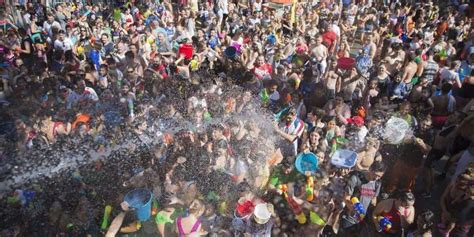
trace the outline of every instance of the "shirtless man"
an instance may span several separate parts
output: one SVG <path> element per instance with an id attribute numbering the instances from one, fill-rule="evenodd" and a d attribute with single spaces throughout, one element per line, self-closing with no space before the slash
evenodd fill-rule
<path id="1" fill-rule="evenodd" d="M 368 141 L 364 150 L 358 153 L 358 159 L 355 168 L 356 170 L 363 171 L 363 170 L 368 171 L 370 167 L 376 159 L 381 161 L 382 159 L 381 155 L 377 152 L 379 148 L 380 144 L 380 143 L 377 139 L 371 138 L 367 138 Z"/>
<path id="2" fill-rule="evenodd" d="M 333 58 L 332 60 L 331 58 L 331 63 L 330 68 L 326 75 L 325 85 L 326 87 L 326 96 L 328 100 L 330 99 L 334 99 L 335 95 L 340 92 L 341 88 L 341 79 L 340 75 L 338 75 L 336 71 L 337 69 L 337 62 L 335 58 Z"/>
<path id="3" fill-rule="evenodd" d="M 312 203 L 305 203 L 305 207 L 313 212 L 309 216 L 309 220 L 310 224 L 303 227 L 299 233 L 302 236 L 320 236 L 322 233 L 326 225 L 330 225 L 334 215 L 337 209 L 334 191 L 327 187 L 323 187 L 319 192 L 314 204 Z"/>
<path id="4" fill-rule="evenodd" d="M 342 87 L 343 97 L 344 101 L 350 101 L 352 100 L 352 96 L 357 87 L 360 87 L 360 90 L 363 91 L 365 86 L 357 72 L 357 69 L 354 67 L 351 72 L 350 76 L 349 77 L 342 80 L 342 84 L 341 89 Z"/>
<path id="5" fill-rule="evenodd" d="M 409 54 L 408 57 L 408 63 L 405 67 L 403 72 L 402 81 L 408 86 L 409 90 L 410 91 L 414 84 L 415 85 L 417 83 L 418 79 L 418 77 L 416 77 L 416 74 L 418 70 L 418 65 L 415 61 L 415 57 L 413 54 Z"/>
<path id="6" fill-rule="evenodd" d="M 311 48 L 311 55 L 317 60 L 318 64 L 318 68 L 322 74 L 323 73 L 324 73 L 327 66 L 327 64 L 326 60 L 328 56 L 328 50 L 326 46 L 322 44 L 323 40 L 322 35 L 317 35 L 315 38 L 315 43 Z"/>
<path id="7" fill-rule="evenodd" d="M 67 135 L 70 133 L 71 129 L 71 124 L 69 123 L 57 122 L 52 121 L 52 117 L 51 116 L 47 116 L 44 120 L 41 121 L 39 128 L 40 131 L 44 133 L 49 143 L 53 143 L 56 141 L 56 137 L 59 135 Z"/>
<path id="8" fill-rule="evenodd" d="M 392 45 L 392 50 L 388 53 L 387 57 L 385 57 L 384 61 L 386 62 L 385 66 L 390 75 L 395 75 L 401 68 L 405 59 L 405 53 L 401 45 L 397 44 L 393 46 Z"/>
<path id="9" fill-rule="evenodd" d="M 452 84 L 446 83 L 442 85 L 440 97 L 435 95 L 428 99 L 428 103 L 432 110 L 431 114 L 433 126 L 441 128 L 444 124 L 449 115 L 454 112 L 456 106 L 456 102 L 454 97 L 449 94 L 453 86 Z"/>
<path id="10" fill-rule="evenodd" d="M 363 45 L 364 50 L 367 50 L 368 54 L 372 60 L 373 60 L 376 54 L 377 50 L 377 46 L 374 42 L 374 38 L 373 33 L 371 33 L 366 36 L 364 47 Z"/>

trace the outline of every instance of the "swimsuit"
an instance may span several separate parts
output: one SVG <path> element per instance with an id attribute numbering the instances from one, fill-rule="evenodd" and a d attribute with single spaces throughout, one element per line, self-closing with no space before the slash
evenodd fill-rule
<path id="1" fill-rule="evenodd" d="M 199 220 L 196 221 L 193 226 L 190 232 L 191 233 L 185 234 L 184 230 L 182 226 L 182 217 L 178 217 L 177 222 L 178 231 L 179 237 L 184 237 L 188 235 L 189 234 L 193 233 L 197 231 L 201 224 L 201 221 Z"/>
<path id="2" fill-rule="evenodd" d="M 392 207 L 390 211 L 386 213 L 383 213 L 382 217 L 383 216 L 390 220 L 391 224 L 392 222 L 392 226 L 391 230 L 396 231 L 402 230 L 401 229 L 401 219 L 402 213 L 399 212 L 395 207 L 395 200 L 392 205 Z M 403 215 L 404 216 L 406 217 L 409 216 L 408 210 L 406 209 L 405 208 Z"/>
<path id="3" fill-rule="evenodd" d="M 53 125 L 52 130 L 54 138 L 55 137 L 57 136 L 57 130 L 59 126 L 64 126 L 64 123 L 62 122 L 54 122 Z"/>

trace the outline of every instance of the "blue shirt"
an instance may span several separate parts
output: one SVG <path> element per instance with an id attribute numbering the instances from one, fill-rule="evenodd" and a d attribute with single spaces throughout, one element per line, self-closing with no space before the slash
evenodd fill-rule
<path id="1" fill-rule="evenodd" d="M 390 97 L 393 96 L 403 99 L 408 93 L 408 89 L 407 85 L 403 82 L 395 83 L 397 82 L 390 81 L 387 88 L 387 93 Z"/>

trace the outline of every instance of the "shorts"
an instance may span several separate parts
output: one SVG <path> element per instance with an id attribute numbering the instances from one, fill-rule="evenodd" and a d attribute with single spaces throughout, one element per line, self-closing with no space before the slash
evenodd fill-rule
<path id="1" fill-rule="evenodd" d="M 326 99 L 334 99 L 335 97 L 335 89 L 326 89 Z"/>
<path id="2" fill-rule="evenodd" d="M 447 153 L 443 151 L 438 149 L 432 148 L 428 154 L 426 159 L 424 163 L 424 167 L 427 168 L 432 168 L 434 162 L 439 160 Z"/>
<path id="3" fill-rule="evenodd" d="M 446 121 L 448 117 L 447 115 L 431 115 L 432 119 L 433 126 L 438 128 L 442 128 Z"/>
<path id="4" fill-rule="evenodd" d="M 368 33 L 373 31 L 374 27 L 375 26 L 371 24 L 367 24 L 366 26 L 365 24 L 365 28 L 364 31 Z"/>

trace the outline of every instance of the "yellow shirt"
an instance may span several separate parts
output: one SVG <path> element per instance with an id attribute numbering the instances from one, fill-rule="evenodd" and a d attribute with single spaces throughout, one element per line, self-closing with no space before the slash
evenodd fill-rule
<path id="1" fill-rule="evenodd" d="M 190 63 L 191 67 L 191 71 L 197 71 L 199 69 L 199 65 L 197 61 L 198 60 L 191 60 Z"/>

